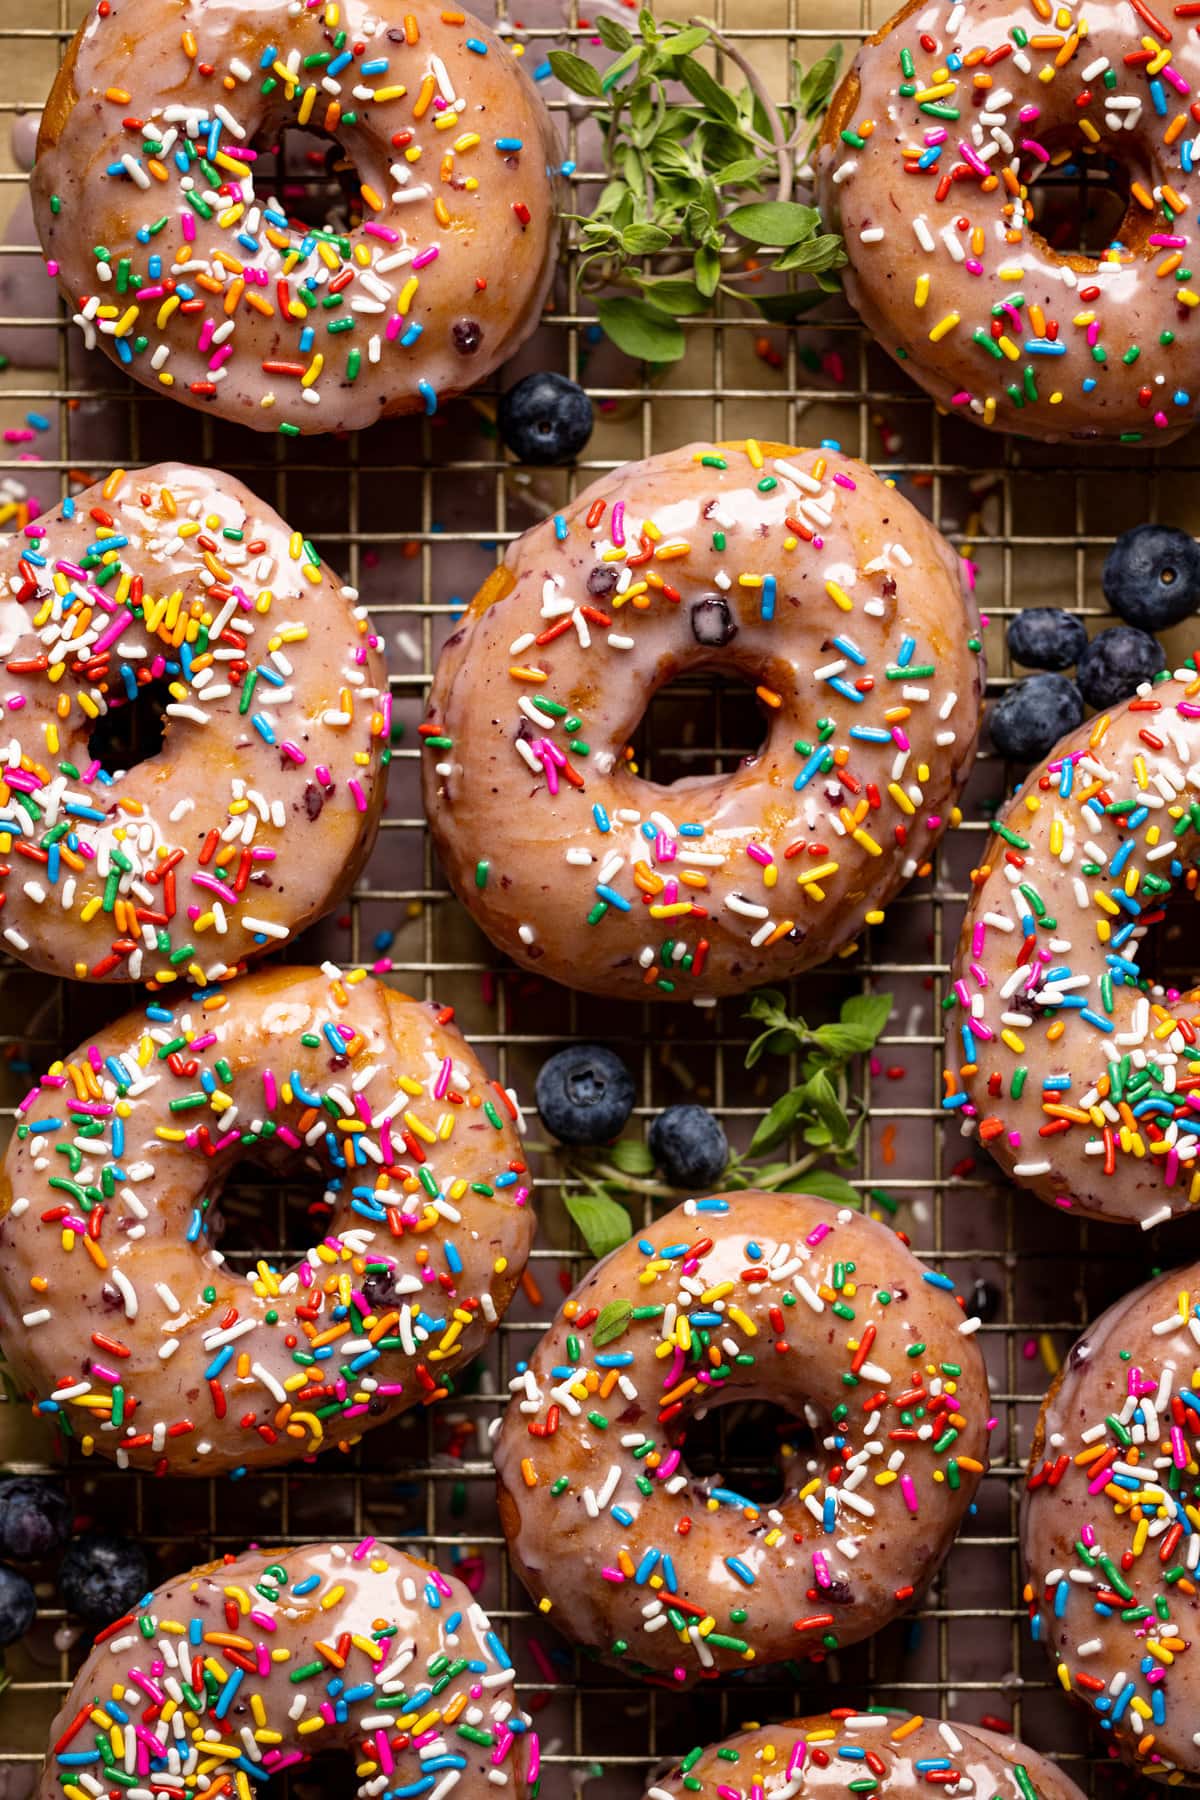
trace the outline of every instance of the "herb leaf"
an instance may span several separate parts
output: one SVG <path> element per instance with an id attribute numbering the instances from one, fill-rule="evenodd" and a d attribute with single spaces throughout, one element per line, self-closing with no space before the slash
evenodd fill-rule
<path id="1" fill-rule="evenodd" d="M 576 1193 L 566 1192 L 563 1197 L 566 1210 L 579 1229 L 590 1252 L 599 1259 L 628 1240 L 632 1233 L 632 1222 L 625 1208 L 605 1194 L 594 1192 Z"/>
<path id="2" fill-rule="evenodd" d="M 817 209 L 792 198 L 801 166 L 810 153 L 815 123 L 827 108 L 839 67 L 837 51 L 828 53 L 809 71 L 794 69 L 796 99 L 778 106 L 737 44 L 713 25 L 656 19 L 643 7 L 636 35 L 615 20 L 598 21 L 599 37 L 615 58 L 603 72 L 571 51 L 551 51 L 550 67 L 571 92 L 588 100 L 602 135 L 605 184 L 590 213 L 574 216 L 585 293 L 602 296 L 597 309 L 601 328 L 629 356 L 661 364 L 679 359 L 685 343 L 677 318 L 707 312 L 716 295 L 774 321 L 793 322 L 830 291 L 845 260 L 841 238 L 823 231 Z M 752 266 L 758 273 L 802 277 L 802 285 L 766 293 L 739 285 Z M 713 50 L 723 59 L 721 79 L 699 58 Z M 677 303 L 658 284 L 676 279 L 687 295 Z M 642 258 L 669 255 L 673 261 L 650 274 Z M 657 305 L 666 321 L 647 308 Z"/>
<path id="3" fill-rule="evenodd" d="M 813 1169 L 804 1177 L 803 1190 L 819 1197 L 860 1209 L 863 1203 L 861 1194 L 842 1176 L 830 1169 Z"/>
<path id="4" fill-rule="evenodd" d="M 597 300 L 597 314 L 602 328 L 617 346 L 629 356 L 652 362 L 666 363 L 676 361 L 683 355 L 685 347 L 684 333 L 672 316 L 651 303 L 649 299 L 625 296 Z"/>
<path id="5" fill-rule="evenodd" d="M 793 202 L 766 201 L 748 204 L 735 208 L 728 216 L 727 223 L 737 235 L 761 246 L 783 248 L 800 244 L 803 240 L 811 238 L 821 218 L 816 209 Z"/>
<path id="6" fill-rule="evenodd" d="M 602 1308 L 592 1329 L 592 1343 L 595 1348 L 600 1348 L 620 1338 L 628 1328 L 633 1310 L 632 1302 L 625 1299 L 613 1299 Z"/>
<path id="7" fill-rule="evenodd" d="M 570 90 L 584 97 L 600 99 L 604 96 L 600 74 L 589 62 L 569 51 L 554 50 L 548 54 L 553 74 Z"/>

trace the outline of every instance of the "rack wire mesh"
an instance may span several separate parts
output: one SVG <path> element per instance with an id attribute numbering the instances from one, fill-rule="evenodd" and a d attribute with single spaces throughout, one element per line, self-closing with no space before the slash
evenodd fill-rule
<path id="1" fill-rule="evenodd" d="M 842 311 L 785 333 L 739 311 L 685 322 L 687 357 L 663 376 L 598 346 L 569 231 L 556 305 L 519 367 L 554 366 L 585 380 L 600 408 L 598 430 L 576 471 L 531 481 L 507 463 L 489 424 L 490 392 L 432 421 L 387 424 L 348 442 L 262 438 L 179 409 L 84 358 L 43 274 L 23 196 L 22 142 L 80 14 L 76 0 L 0 0 L 1 113 L 14 141 L 0 145 L 0 431 L 0 530 L 19 483 L 50 505 L 81 476 L 171 455 L 229 467 L 311 535 L 360 589 L 388 643 L 397 709 L 410 731 L 396 748 L 390 804 L 377 852 L 352 900 L 302 948 L 368 967 L 387 956 L 400 986 L 449 1001 L 488 1062 L 527 1094 L 543 1056 L 572 1037 L 604 1038 L 621 1048 L 641 1078 L 637 1128 L 673 1098 L 701 1097 L 744 1145 L 768 1098 L 765 1075 L 742 1068 L 748 1029 L 737 1001 L 703 1014 L 575 997 L 502 966 L 442 886 L 424 827 L 412 730 L 442 635 L 505 541 L 607 467 L 694 438 L 750 434 L 802 444 L 832 437 L 893 479 L 977 565 L 993 695 L 1012 677 L 1002 642 L 1005 620 L 1030 602 L 1065 604 L 1089 621 L 1102 612 L 1098 567 L 1112 533 L 1147 517 L 1198 527 L 1196 439 L 1154 456 L 1050 449 L 989 436 L 937 413 Z M 1200 1253 L 1193 1225 L 1145 1240 L 1060 1218 L 1010 1187 L 944 1127 L 938 1109 L 941 1007 L 967 881 L 1006 773 L 985 755 L 964 802 L 965 823 L 853 958 L 804 981 L 803 1011 L 815 1020 L 863 983 L 896 996 L 891 1024 L 863 1084 L 870 1118 L 855 1179 L 866 1200 L 976 1297 L 992 1384 L 996 1459 L 971 1520 L 918 1614 L 822 1667 L 794 1665 L 692 1697 L 634 1685 L 573 1654 L 531 1611 L 505 1563 L 493 1505 L 487 1427 L 500 1413 L 509 1375 L 585 1262 L 564 1215 L 553 1157 L 537 1157 L 541 1231 L 528 1285 L 466 1393 L 442 1408 L 369 1435 L 352 1455 L 227 1483 L 152 1481 L 75 1459 L 64 1470 L 79 1517 L 138 1535 L 160 1576 L 229 1549 L 372 1530 L 467 1572 L 513 1645 L 522 1700 L 540 1715 L 548 1800 L 584 1792 L 636 1800 L 659 1761 L 747 1721 L 869 1701 L 968 1719 L 1003 1718 L 1095 1792 L 1121 1783 L 1024 1640 L 1015 1531 L 1024 1451 L 1051 1370 L 1085 1321 L 1150 1269 Z M 22 1800 L 33 1784 L 51 1718 L 78 1657 L 77 1637 L 47 1580 L 37 1629 L 7 1656 L 11 1684 L 0 1698 L 0 1800 Z M 850 50 L 890 9 L 857 0 L 715 0 L 715 18 L 782 98 L 795 91 L 796 69 L 839 39 Z M 44 1064 L 122 1008 L 121 996 L 63 987 L 8 963 L 0 967 L 0 1050 L 8 1100 L 27 1066 Z M 757 721 L 743 693 L 692 687 L 660 695 L 640 733 L 643 760 L 663 779 L 753 749 Z M 299 1249 L 315 1235 L 312 1193 L 262 1184 L 248 1171 L 225 1194 L 226 1250 L 234 1262 Z M 587 50 L 595 39 L 577 0 L 532 0 L 525 13 L 497 0 L 497 23 L 514 30 L 536 70 L 554 44 Z M 769 1480 L 779 1421 L 763 1410 L 733 1425 L 723 1414 L 707 1455 L 728 1473 Z M 41 1430 L 13 1405 L 0 1412 L 0 1450 L 10 1471 L 63 1467 Z M 581 211 L 597 171 L 585 116 L 550 82 Z M 1172 914 L 1159 949 L 1164 970 L 1187 961 L 1185 921 Z M 319 1764 L 294 1789 L 332 1792 L 340 1780 Z M 630 20 L 621 0 L 598 7 Z"/>

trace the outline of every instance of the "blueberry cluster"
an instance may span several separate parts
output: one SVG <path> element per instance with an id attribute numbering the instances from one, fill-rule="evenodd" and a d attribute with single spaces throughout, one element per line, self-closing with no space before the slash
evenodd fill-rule
<path id="1" fill-rule="evenodd" d="M 1083 722 L 1086 705 L 1100 711 L 1121 703 L 1166 666 L 1165 653 L 1154 634 L 1182 621 L 1200 607 L 1200 546 L 1189 534 L 1171 527 L 1143 524 L 1119 536 L 1105 560 L 1101 583 L 1110 606 L 1126 623 L 1104 630 L 1089 641 L 1081 621 L 1061 608 L 1030 608 L 1010 621 L 1006 642 L 1015 663 L 1040 671 L 1009 688 L 990 712 L 990 732 L 995 747 L 1013 762 L 1032 763 L 1047 755 L 1059 740 Z M 1074 667 L 1074 680 L 1061 672 Z"/>
<path id="2" fill-rule="evenodd" d="M 610 1049 L 597 1043 L 570 1046 L 549 1058 L 537 1074 L 535 1098 L 543 1124 L 562 1144 L 595 1146 L 608 1143 L 618 1136 L 632 1113 L 636 1092 L 634 1078 L 625 1063 Z M 671 1105 L 655 1118 L 649 1130 L 648 1149 L 666 1184 L 697 1194 L 706 1191 L 721 1178 L 729 1160 L 729 1145 L 723 1126 L 704 1106 L 693 1103 Z"/>
<path id="3" fill-rule="evenodd" d="M 0 1484 L 0 1578 L 0 1648 L 18 1641 L 32 1626 L 37 1607 L 35 1592 L 26 1570 L 58 1560 L 56 1582 L 64 1607 L 87 1624 L 97 1628 L 124 1614 L 151 1586 L 145 1553 L 135 1541 L 94 1529 L 73 1537 L 73 1512 L 64 1491 L 54 1482 L 40 1477 L 15 1477 Z"/>

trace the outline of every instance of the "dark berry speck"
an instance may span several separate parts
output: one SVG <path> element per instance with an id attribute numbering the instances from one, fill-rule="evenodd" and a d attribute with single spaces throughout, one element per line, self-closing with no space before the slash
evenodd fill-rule
<path id="1" fill-rule="evenodd" d="M 721 595 L 709 594 L 692 604 L 690 615 L 692 632 L 697 642 L 706 647 L 724 647 L 736 636 L 738 628 L 727 602 Z"/>

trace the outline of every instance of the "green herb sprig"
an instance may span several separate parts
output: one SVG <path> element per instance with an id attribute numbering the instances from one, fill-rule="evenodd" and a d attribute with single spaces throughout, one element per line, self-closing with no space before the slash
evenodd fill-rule
<path id="1" fill-rule="evenodd" d="M 573 92 L 596 103 L 593 114 L 602 130 L 606 183 L 589 215 L 568 215 L 579 227 L 582 286 L 599 295 L 597 313 L 602 329 L 626 354 L 664 364 L 681 358 L 686 344 L 679 317 L 707 313 L 719 292 L 777 322 L 794 320 L 838 285 L 834 273 L 846 260 L 841 236 L 823 232 L 817 209 L 792 199 L 798 170 L 804 165 L 837 80 L 840 46 L 806 71 L 796 64 L 797 99 L 780 108 L 740 49 L 709 22 L 658 21 L 643 9 L 636 36 L 614 19 L 598 19 L 595 30 L 616 57 L 603 74 L 571 51 L 550 52 L 553 73 Z M 740 91 L 723 86 L 697 58 L 697 51 L 717 47 L 746 77 Z M 814 276 L 817 285 L 755 295 L 741 285 L 754 274 Z M 676 266 L 668 272 L 648 270 L 643 259 L 671 252 Z M 753 245 L 758 268 L 739 269 Z"/>
<path id="2" fill-rule="evenodd" d="M 810 1193 L 848 1206 L 860 1207 L 862 1197 L 838 1169 L 853 1166 L 866 1113 L 853 1084 L 854 1058 L 873 1049 L 886 1027 L 893 1004 L 892 995 L 855 995 L 843 1002 L 838 1021 L 812 1027 L 788 1011 L 784 994 L 766 988 L 752 996 L 746 1017 L 764 1026 L 746 1050 L 745 1067 L 752 1070 L 767 1056 L 801 1055 L 799 1081 L 775 1100 L 758 1124 L 745 1154 L 735 1152 L 715 1186 L 724 1191 L 756 1189 Z M 563 1202 L 593 1256 L 602 1257 L 628 1240 L 633 1231 L 630 1215 L 618 1196 L 632 1193 L 677 1203 L 680 1193 L 657 1178 L 651 1152 L 640 1139 L 623 1138 L 605 1149 L 573 1153 L 564 1167 Z M 793 1161 L 756 1161 L 791 1137 L 806 1147 Z"/>

